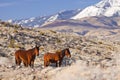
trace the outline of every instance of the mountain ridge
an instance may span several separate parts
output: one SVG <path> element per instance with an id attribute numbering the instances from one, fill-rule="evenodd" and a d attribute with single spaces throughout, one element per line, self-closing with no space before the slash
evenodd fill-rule
<path id="1" fill-rule="evenodd" d="M 71 18 L 72 19 L 80 19 L 85 17 L 96 16 L 105 16 L 109 17 L 114 16 L 120 16 L 120 1 L 118 0 L 103 0 L 101 1 L 96 4 L 89 6 L 84 9 L 79 13 Z"/>
<path id="2" fill-rule="evenodd" d="M 74 15 L 81 11 L 82 10 L 78 9 L 76 10 L 67 10 L 61 11 L 55 14 L 47 16 L 37 17 L 30 18 L 17 20 L 8 20 L 8 22 L 21 25 L 21 26 L 28 27 L 39 27 L 44 24 L 48 22 L 52 22 L 56 20 L 65 20 L 69 19 Z"/>

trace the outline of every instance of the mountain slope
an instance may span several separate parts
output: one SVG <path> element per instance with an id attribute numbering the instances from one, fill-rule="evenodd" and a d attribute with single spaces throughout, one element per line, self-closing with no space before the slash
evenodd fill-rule
<path id="1" fill-rule="evenodd" d="M 106 16 L 97 17 L 93 16 L 95 17 L 91 17 L 83 18 L 79 20 L 61 20 L 55 21 L 51 23 L 43 24 L 45 25 L 41 27 L 46 28 L 51 28 L 51 29 L 55 27 L 59 27 L 58 26 L 60 27 L 65 26 L 63 27 L 68 26 L 70 27 L 68 28 L 72 27 L 75 28 L 73 27 L 86 28 L 101 28 L 112 29 L 119 28 L 120 24 L 120 17 L 104 17 Z"/>
<path id="2" fill-rule="evenodd" d="M 114 16 L 120 16 L 120 1 L 118 0 L 103 0 L 98 3 L 94 5 L 88 7 L 84 9 L 79 13 L 73 17 L 71 18 L 74 19 L 78 19 L 86 17 L 95 16 L 105 16 L 109 17 Z"/>
<path id="3" fill-rule="evenodd" d="M 73 16 L 77 14 L 82 10 L 79 9 L 77 10 L 67 10 L 59 12 L 53 15 L 40 17 L 35 17 L 26 19 L 16 20 L 11 20 L 7 21 L 15 24 L 18 24 L 22 26 L 29 27 L 39 27 L 43 24 L 48 22 L 52 22 L 56 20 L 65 20 L 69 19 Z"/>

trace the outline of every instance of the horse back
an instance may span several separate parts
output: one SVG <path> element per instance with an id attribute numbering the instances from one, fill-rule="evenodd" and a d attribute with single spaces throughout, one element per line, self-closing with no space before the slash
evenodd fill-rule
<path id="1" fill-rule="evenodd" d="M 60 59 L 60 56 L 58 54 L 54 53 L 46 53 L 44 56 L 44 60 L 51 61 L 56 61 Z"/>
<path id="2" fill-rule="evenodd" d="M 27 59 L 27 52 L 24 50 L 18 50 L 15 52 L 15 56 L 16 58 Z"/>

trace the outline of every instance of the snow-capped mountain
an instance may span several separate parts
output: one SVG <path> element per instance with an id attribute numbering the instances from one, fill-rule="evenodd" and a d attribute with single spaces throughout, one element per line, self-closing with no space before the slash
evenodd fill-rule
<path id="1" fill-rule="evenodd" d="M 95 16 L 105 16 L 109 17 L 114 16 L 120 16 L 120 0 L 103 0 L 98 3 L 94 5 L 87 7 L 84 9 L 79 13 L 73 17 L 71 18 L 74 19 L 78 19 L 86 17 Z"/>
<path id="2" fill-rule="evenodd" d="M 11 23 L 22 25 L 20 26 L 31 27 L 39 27 L 43 24 L 50 22 L 52 22 L 56 20 L 65 20 L 69 19 L 73 16 L 74 16 L 80 12 L 82 10 L 79 9 L 77 10 L 67 10 L 61 11 L 53 15 L 40 17 L 35 17 L 26 19 L 14 20 L 8 20 L 8 22 L 13 22 Z"/>
<path id="3" fill-rule="evenodd" d="M 47 16 L 37 17 L 30 18 L 26 19 L 14 20 L 8 20 L 8 21 L 16 24 L 20 24 L 21 26 L 30 27 L 39 27 L 43 26 L 47 24 L 49 24 L 57 20 L 61 20 L 76 19 L 74 20 L 83 18 L 87 17 L 96 16 L 102 16 L 111 17 L 116 16 L 114 17 L 120 16 L 120 0 L 101 0 L 100 2 L 94 5 L 89 6 L 82 10 L 79 9 L 75 10 L 67 10 L 61 11 L 55 14 Z"/>

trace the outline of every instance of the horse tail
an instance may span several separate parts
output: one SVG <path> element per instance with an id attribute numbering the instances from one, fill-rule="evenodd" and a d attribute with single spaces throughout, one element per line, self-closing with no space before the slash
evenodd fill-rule
<path id="1" fill-rule="evenodd" d="M 15 60 L 15 64 L 18 64 L 17 61 L 16 57 Z"/>
<path id="2" fill-rule="evenodd" d="M 17 66 L 20 62 L 19 55 L 19 51 L 16 51 L 14 55 L 15 57 L 15 62 Z"/>
<path id="3" fill-rule="evenodd" d="M 44 67 L 47 67 L 48 65 L 48 58 L 47 60 L 48 56 L 48 53 L 45 53 L 44 56 Z"/>
<path id="4" fill-rule="evenodd" d="M 15 57 L 15 64 L 18 64 L 17 59 L 17 53 L 16 51 L 14 55 Z"/>

